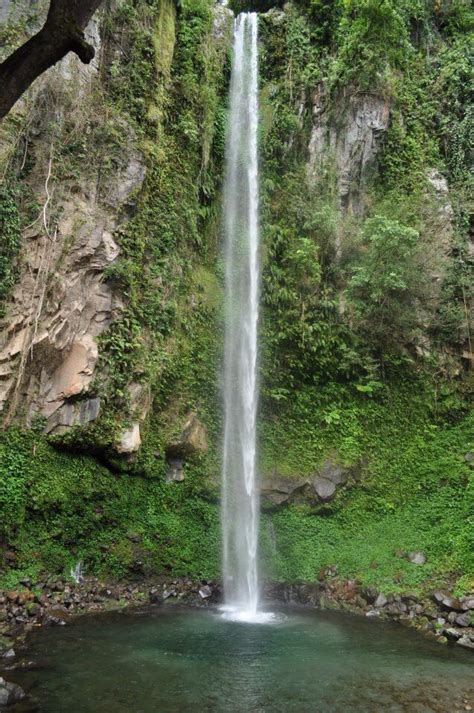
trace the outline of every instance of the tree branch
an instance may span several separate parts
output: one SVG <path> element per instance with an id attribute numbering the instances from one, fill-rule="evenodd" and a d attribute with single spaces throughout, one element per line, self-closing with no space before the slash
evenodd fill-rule
<path id="1" fill-rule="evenodd" d="M 26 90 L 42 73 L 55 64 L 71 51 L 75 53 L 83 63 L 88 64 L 94 58 L 94 48 L 85 40 L 84 29 L 103 0 L 51 0 L 46 22 L 41 30 L 15 51 L 0 65 L 0 119 L 4 117 Z"/>

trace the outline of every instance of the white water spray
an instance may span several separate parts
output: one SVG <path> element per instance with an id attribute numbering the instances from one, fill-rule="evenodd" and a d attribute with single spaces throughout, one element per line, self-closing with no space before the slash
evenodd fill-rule
<path id="1" fill-rule="evenodd" d="M 227 134 L 224 209 L 226 283 L 225 376 L 224 398 L 225 416 L 222 492 L 223 570 L 226 611 L 230 617 L 241 620 L 258 620 L 259 585 L 258 580 L 257 549 L 259 518 L 259 502 L 256 484 L 256 419 L 258 395 L 257 380 L 257 339 L 259 280 L 259 214 L 257 141 L 258 119 L 258 78 L 257 13 L 239 14 L 234 23 L 233 54 L 230 95 L 230 114 Z"/>

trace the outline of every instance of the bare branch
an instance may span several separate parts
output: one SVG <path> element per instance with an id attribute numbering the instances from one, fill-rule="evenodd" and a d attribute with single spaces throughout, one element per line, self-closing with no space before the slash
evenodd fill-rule
<path id="1" fill-rule="evenodd" d="M 84 64 L 90 63 L 94 56 L 94 48 L 85 40 L 84 29 L 103 0 L 51 0 L 46 22 L 41 30 L 15 51 L 0 65 L 0 119 L 4 117 L 26 90 L 42 73 L 62 59 L 68 52 L 74 52 Z"/>

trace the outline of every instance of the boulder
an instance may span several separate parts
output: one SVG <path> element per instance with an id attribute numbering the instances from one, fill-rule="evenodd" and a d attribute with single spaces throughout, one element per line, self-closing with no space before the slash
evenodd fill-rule
<path id="1" fill-rule="evenodd" d="M 457 644 L 469 649 L 474 650 L 474 641 L 471 637 L 466 634 L 462 636 L 457 640 Z"/>
<path id="2" fill-rule="evenodd" d="M 44 615 L 42 623 L 44 627 L 57 626 L 63 626 L 69 623 L 70 619 L 70 614 L 68 614 L 67 609 L 63 607 L 57 606 L 59 607 L 54 607 L 48 610 L 46 614 Z"/>
<path id="3" fill-rule="evenodd" d="M 319 469 L 318 472 L 319 477 L 323 478 L 330 481 L 336 485 L 342 485 L 347 481 L 350 475 L 350 469 L 339 464 L 332 458 L 328 458 Z"/>
<path id="4" fill-rule="evenodd" d="M 163 598 L 162 594 L 160 590 L 156 588 L 154 588 L 150 590 L 149 595 L 149 600 L 151 604 L 162 604 L 163 602 Z"/>
<path id="5" fill-rule="evenodd" d="M 445 592 L 440 590 L 438 590 L 433 593 L 433 598 L 437 604 L 449 610 L 463 611 L 462 605 L 460 600 Z"/>
<path id="6" fill-rule="evenodd" d="M 361 591 L 361 595 L 364 600 L 369 604 L 373 604 L 376 600 L 378 596 L 378 591 L 373 587 L 364 587 Z"/>
<path id="7" fill-rule="evenodd" d="M 309 481 L 303 478 L 285 477 L 275 472 L 270 476 L 265 478 L 261 484 L 260 489 L 261 502 L 263 507 L 273 507 L 296 501 L 304 501 L 307 490 L 309 486 Z"/>
<path id="8" fill-rule="evenodd" d="M 375 608 L 380 608 L 385 606 L 387 604 L 388 600 L 386 596 L 382 593 L 379 593 L 374 603 Z"/>
<path id="9" fill-rule="evenodd" d="M 177 439 L 170 442 L 166 447 L 166 455 L 168 459 L 178 458 L 185 459 L 198 452 L 204 452 L 208 449 L 207 432 L 204 426 L 195 413 L 189 415 L 184 425 L 180 435 Z"/>
<path id="10" fill-rule="evenodd" d="M 457 615 L 454 620 L 455 624 L 462 627 L 468 627 L 470 626 L 471 616 L 468 612 Z"/>
<path id="11" fill-rule="evenodd" d="M 468 595 L 460 598 L 461 607 L 463 611 L 465 611 L 474 610 L 474 595 Z"/>
<path id="12" fill-rule="evenodd" d="M 116 447 L 118 453 L 125 455 L 134 453 L 138 451 L 141 444 L 140 427 L 138 422 L 136 422 L 121 433 L 118 443 Z"/>
<path id="13" fill-rule="evenodd" d="M 426 557 L 423 552 L 417 551 L 413 551 L 408 553 L 408 560 L 412 563 L 418 565 L 422 565 L 426 563 Z"/>
<path id="14" fill-rule="evenodd" d="M 327 502 L 331 501 L 334 497 L 336 492 L 336 487 L 335 483 L 325 478 L 317 477 L 313 483 L 314 490 L 319 500 L 323 502 Z"/>
<path id="15" fill-rule="evenodd" d="M 22 688 L 18 685 L 10 682 L 7 682 L 4 678 L 0 677 L 0 706 L 5 706 L 14 704 L 19 702 L 24 699 L 26 695 Z"/>
<path id="16" fill-rule="evenodd" d="M 185 477 L 184 472 L 184 464 L 182 459 L 176 458 L 172 458 L 167 462 L 166 481 L 169 482 L 180 482 L 184 481 Z"/>

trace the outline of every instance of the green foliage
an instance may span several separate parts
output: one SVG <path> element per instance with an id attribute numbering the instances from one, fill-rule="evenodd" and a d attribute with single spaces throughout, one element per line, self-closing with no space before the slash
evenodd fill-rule
<path id="1" fill-rule="evenodd" d="M 71 565 L 79 559 L 84 561 L 87 571 L 113 576 L 129 576 L 164 571 L 195 576 L 215 576 L 217 567 L 218 516 L 216 507 L 202 499 L 204 464 L 197 462 L 187 464 L 185 484 L 164 483 L 164 462 L 160 462 L 161 477 L 152 479 L 113 474 L 90 457 L 57 452 L 39 435 L 10 430 L 0 435 L 0 537 L 16 550 L 18 557 L 18 573 L 43 571 L 52 572 L 68 571 Z M 6 572 L 1 581 L 7 584 L 17 575 Z M 128 536 L 132 532 L 141 536 L 140 544 L 134 543 Z"/>
<path id="2" fill-rule="evenodd" d="M 474 139 L 474 111 L 470 95 L 470 83 L 472 79 L 473 49 L 472 34 L 458 36 L 452 44 L 444 46 L 433 62 L 434 90 L 438 106 L 436 118 L 441 139 L 441 145 L 451 179 L 456 183 L 473 178 L 470 173 L 471 151 Z"/>
<path id="3" fill-rule="evenodd" d="M 374 84 L 380 85 L 386 82 L 391 69 L 404 67 L 410 48 L 407 29 L 399 3 L 392 0 L 343 0 L 344 13 L 339 24 L 338 33 L 339 50 L 331 70 L 331 81 L 333 86 L 355 82 L 363 89 L 373 88 Z"/>
<path id="4" fill-rule="evenodd" d="M 9 294 L 13 286 L 15 279 L 15 275 L 14 262 L 19 250 L 20 244 L 20 222 L 15 193 L 8 184 L 4 184 L 0 189 L 0 312 L 3 308 L 1 304 Z"/>
<path id="5" fill-rule="evenodd" d="M 354 261 L 351 266 L 351 273 L 346 292 L 347 301 L 355 329 L 360 329 L 363 338 L 368 339 L 381 351 L 389 349 L 388 339 L 395 345 L 411 342 L 414 330 L 419 326 L 420 317 L 417 313 L 417 302 L 423 299 L 423 293 L 426 288 L 419 258 L 420 244 L 419 234 L 414 230 L 382 216 L 375 216 L 365 222 L 361 236 L 362 244 L 362 252 L 358 261 Z"/>
<path id="6" fill-rule="evenodd" d="M 311 475 L 330 451 L 336 448 L 345 463 L 359 463 L 359 480 L 351 485 L 318 515 L 307 507 L 291 505 L 263 518 L 262 543 L 267 573 L 282 579 L 314 579 L 321 567 L 337 563 L 340 575 L 391 590 L 425 586 L 430 578 L 432 587 L 444 577 L 462 577 L 458 586 L 468 588 L 474 574 L 472 527 L 474 496 L 472 467 L 464 460 L 472 435 L 472 419 L 468 417 L 453 426 L 438 425 L 426 406 L 435 407 L 430 389 L 418 382 L 383 390 L 375 400 L 332 386 L 322 391 L 300 391 L 295 402 L 282 411 L 278 420 L 263 425 L 259 441 L 263 444 L 262 467 L 266 473 L 275 468 L 282 474 Z M 400 556 L 400 552 L 422 549 L 429 559 L 425 567 L 416 567 Z"/>

